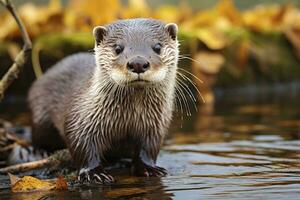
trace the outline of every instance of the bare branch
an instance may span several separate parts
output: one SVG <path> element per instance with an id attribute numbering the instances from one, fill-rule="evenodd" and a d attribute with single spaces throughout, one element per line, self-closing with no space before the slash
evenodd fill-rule
<path id="1" fill-rule="evenodd" d="M 24 42 L 23 48 L 22 49 L 15 59 L 13 64 L 2 78 L 0 82 L 0 100 L 2 99 L 6 90 L 11 84 L 18 76 L 24 65 L 28 59 L 30 53 L 32 48 L 32 44 L 28 34 L 24 25 L 16 11 L 15 7 L 14 6 L 10 0 L 0 0 L 0 3 L 4 5 L 6 8 L 11 14 L 15 20 L 21 32 L 22 38 Z"/>
<path id="2" fill-rule="evenodd" d="M 63 149 L 65 150 L 60 150 L 56 152 L 52 155 L 51 156 L 41 160 L 35 161 L 19 164 L 8 166 L 9 167 L 0 168 L 0 174 L 13 173 L 18 173 L 25 172 L 37 169 L 45 168 L 47 167 L 48 168 L 52 167 L 56 169 L 58 169 L 61 165 L 65 166 L 66 165 L 71 165 L 72 161 L 71 155 L 67 149 Z"/>
<path id="3" fill-rule="evenodd" d="M 0 174 L 13 173 L 17 173 L 29 171 L 36 169 L 42 168 L 49 165 L 50 161 L 51 160 L 47 159 L 48 158 L 36 161 L 26 163 L 18 164 L 10 166 L 4 168 L 0 168 Z"/>
<path id="4" fill-rule="evenodd" d="M 7 5 L 7 1 L 5 0 L 0 0 L 0 3 L 4 5 L 5 7 Z"/>

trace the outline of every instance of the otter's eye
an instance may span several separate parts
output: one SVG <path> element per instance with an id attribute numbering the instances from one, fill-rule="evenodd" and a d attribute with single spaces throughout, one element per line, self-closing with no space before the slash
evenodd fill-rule
<path id="1" fill-rule="evenodd" d="M 124 48 L 124 46 L 122 45 L 116 45 L 115 47 L 115 51 L 117 55 L 118 55 L 123 52 Z"/>
<path id="2" fill-rule="evenodd" d="M 161 52 L 162 45 L 159 43 L 155 44 L 152 48 L 153 49 L 155 53 L 160 54 Z"/>

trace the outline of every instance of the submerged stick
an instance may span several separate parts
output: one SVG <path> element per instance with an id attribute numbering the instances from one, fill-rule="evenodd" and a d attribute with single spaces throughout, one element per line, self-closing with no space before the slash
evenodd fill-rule
<path id="1" fill-rule="evenodd" d="M 11 84 L 18 76 L 24 65 L 28 59 L 32 48 L 32 44 L 28 34 L 25 27 L 18 14 L 14 6 L 10 0 L 0 0 L 0 3 L 6 7 L 6 8 L 11 14 L 15 20 L 20 30 L 24 44 L 22 49 L 16 57 L 13 64 L 2 78 L 0 82 L 0 100 L 2 99 L 6 90 Z"/>

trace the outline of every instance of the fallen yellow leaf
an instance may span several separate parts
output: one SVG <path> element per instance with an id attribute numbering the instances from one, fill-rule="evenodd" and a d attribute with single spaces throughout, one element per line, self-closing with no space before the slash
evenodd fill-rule
<path id="1" fill-rule="evenodd" d="M 17 181 L 18 182 L 20 179 L 20 178 L 10 173 L 8 173 L 9 178 L 11 183 L 11 185 L 15 185 Z"/>
<path id="2" fill-rule="evenodd" d="M 54 189 L 60 190 L 67 189 L 67 183 L 63 177 L 58 177 L 58 180 L 57 178 L 56 182 L 48 180 L 42 180 L 29 176 L 25 176 L 22 178 L 20 178 L 14 175 L 10 174 L 9 175 L 9 176 L 11 184 L 11 188 L 12 192 L 24 192 L 39 191 L 43 191 L 56 190 Z"/>
<path id="3" fill-rule="evenodd" d="M 39 180 L 39 179 L 29 176 L 24 176 L 24 177 L 17 181 L 11 188 L 13 192 L 25 192 L 39 190 L 51 190 L 55 188 L 55 184 L 48 182 Z"/>
<path id="4" fill-rule="evenodd" d="M 56 189 L 59 190 L 64 190 L 68 188 L 67 183 L 63 176 L 59 176 L 56 181 Z"/>

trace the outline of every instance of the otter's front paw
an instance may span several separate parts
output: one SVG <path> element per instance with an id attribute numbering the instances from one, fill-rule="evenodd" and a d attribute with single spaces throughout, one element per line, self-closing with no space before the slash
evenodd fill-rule
<path id="1" fill-rule="evenodd" d="M 82 168 L 79 173 L 78 177 L 78 181 L 81 183 L 93 183 L 108 184 L 114 182 L 114 178 L 110 175 L 105 172 L 102 167 L 97 167 L 92 169 L 86 168 Z"/>
<path id="2" fill-rule="evenodd" d="M 155 177 L 162 177 L 167 175 L 167 170 L 161 167 L 157 166 L 151 166 L 144 164 L 137 164 L 139 165 L 134 165 L 132 169 L 133 173 L 137 176 Z"/>

